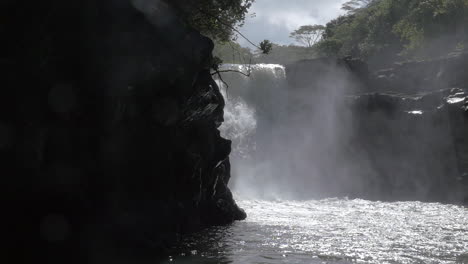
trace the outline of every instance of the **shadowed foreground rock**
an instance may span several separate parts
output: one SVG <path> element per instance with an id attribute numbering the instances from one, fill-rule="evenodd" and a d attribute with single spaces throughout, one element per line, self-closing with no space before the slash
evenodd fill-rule
<path id="1" fill-rule="evenodd" d="M 217 128 L 222 123 L 224 102 L 216 83 L 212 80 L 209 68 L 213 44 L 211 40 L 183 26 L 174 12 L 162 1 L 119 0 L 111 1 L 10 1 L 2 2 L 0 10 L 2 38 L 0 60 L 2 91 L 0 98 L 0 156 L 3 182 L 1 192 L 6 205 L 2 210 L 2 240 L 9 250 L 0 257 L 3 263 L 134 263 L 152 258 L 178 239 L 179 235 L 211 225 L 223 224 L 246 218 L 245 213 L 237 207 L 227 186 L 230 175 L 229 154 L 231 150 L 230 141 L 222 138 Z"/>

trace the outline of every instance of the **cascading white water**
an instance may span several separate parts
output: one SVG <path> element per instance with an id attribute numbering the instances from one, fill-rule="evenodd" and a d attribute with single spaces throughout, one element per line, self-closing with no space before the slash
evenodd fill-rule
<path id="1" fill-rule="evenodd" d="M 347 161 L 342 156 L 342 147 L 349 136 L 345 132 L 350 120 L 341 110 L 344 99 L 343 92 L 350 84 L 342 74 L 321 77 L 326 81 L 326 89 L 292 91 L 288 85 L 284 66 L 272 64 L 259 64 L 250 66 L 242 65 L 224 65 L 223 70 L 233 71 L 222 75 L 223 80 L 229 85 L 228 89 L 220 82 L 226 96 L 225 123 L 221 128 L 223 135 L 233 141 L 232 167 L 233 181 L 233 189 L 244 196 L 268 198 L 301 198 L 324 197 L 330 194 L 335 195 L 342 186 L 349 187 L 353 184 L 336 185 L 334 180 L 346 181 L 347 172 L 342 168 Z M 255 128 L 252 126 L 255 118 Z M 342 166 L 336 166 L 339 162 Z"/>
<path id="2" fill-rule="evenodd" d="M 223 70 L 229 70 L 233 72 L 222 75 L 223 81 L 229 84 L 228 88 L 221 80 L 217 80 L 226 101 L 225 113 L 224 115 L 225 121 L 220 129 L 223 136 L 233 141 L 233 150 L 231 155 L 233 180 L 232 181 L 233 189 L 244 196 L 256 197 L 260 195 L 264 197 L 273 198 L 278 191 L 273 189 L 277 184 L 277 179 L 272 180 L 283 166 L 272 166 L 275 162 L 279 165 L 284 163 L 275 159 L 279 156 L 274 153 L 280 148 L 279 143 L 274 140 L 279 139 L 283 130 L 274 129 L 285 119 L 286 109 L 286 81 L 285 68 L 280 65 L 271 64 L 243 65 L 234 65 L 223 65 Z"/>
<path id="3" fill-rule="evenodd" d="M 454 200 L 458 199 L 449 188 L 441 185 L 441 181 L 448 185 L 453 173 L 447 167 L 454 168 L 453 160 L 447 155 L 444 162 L 437 162 L 439 153 L 450 153 L 450 131 L 443 126 L 437 125 L 421 111 L 422 119 L 412 120 L 416 114 L 413 108 L 394 110 L 398 113 L 392 117 L 382 112 L 394 105 L 371 97 L 364 97 L 356 92 L 360 84 L 349 69 L 331 60 L 316 60 L 288 67 L 290 76 L 286 76 L 285 67 L 271 64 L 246 65 L 224 65 L 222 70 L 230 70 L 234 72 L 223 73 L 222 78 L 229 86 L 226 93 L 225 123 L 222 128 L 223 135 L 233 140 L 232 165 L 232 189 L 242 195 L 256 198 L 311 199 L 333 197 L 351 197 L 373 199 L 429 200 L 438 193 Z M 379 110 L 367 109 L 377 102 Z M 361 110 L 355 106 L 356 102 L 363 104 Z M 423 142 L 431 142 L 429 147 Z"/>
<path id="4" fill-rule="evenodd" d="M 223 137 L 232 140 L 233 144 L 233 148 L 232 155 L 241 158 L 248 158 L 253 150 L 255 149 L 255 143 L 252 139 L 253 136 L 257 127 L 257 122 L 254 108 L 249 106 L 241 97 L 227 97 L 226 85 L 225 87 L 222 82 L 218 81 L 218 84 L 221 88 L 221 92 L 226 102 L 224 113 L 224 121 L 220 128 L 221 133 Z"/>

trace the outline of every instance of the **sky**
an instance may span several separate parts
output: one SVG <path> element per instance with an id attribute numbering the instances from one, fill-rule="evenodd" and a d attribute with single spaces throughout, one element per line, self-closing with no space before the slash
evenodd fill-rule
<path id="1" fill-rule="evenodd" d="M 315 24 L 324 24 L 344 13 L 340 8 L 346 0 L 256 0 L 250 9 L 249 15 L 247 15 L 244 26 L 240 28 L 240 32 L 255 43 L 259 43 L 266 38 L 274 43 L 285 45 L 296 44 L 293 39 L 289 38 L 289 33 L 302 25 Z M 252 48 L 247 41 L 239 37 L 237 41 L 243 46 Z"/>

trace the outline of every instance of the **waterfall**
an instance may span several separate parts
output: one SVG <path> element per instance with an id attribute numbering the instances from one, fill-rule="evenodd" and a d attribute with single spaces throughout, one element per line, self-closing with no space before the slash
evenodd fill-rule
<path id="1" fill-rule="evenodd" d="M 257 128 L 257 122 L 255 114 L 255 108 L 250 106 L 240 97 L 228 97 L 225 85 L 221 82 L 217 81 L 219 87 L 222 87 L 221 92 L 226 102 L 224 113 L 224 122 L 220 128 L 221 134 L 224 138 L 229 138 L 233 143 L 233 148 L 232 155 L 241 158 L 249 158 L 255 147 L 255 142 L 252 138 Z"/>
<path id="2" fill-rule="evenodd" d="M 223 65 L 223 69 L 233 72 L 222 72 L 222 80 L 218 80 L 226 101 L 225 121 L 221 128 L 222 135 L 233 141 L 231 158 L 232 178 L 232 189 L 243 196 L 268 199 L 306 199 L 347 196 L 353 198 L 403 200 L 457 200 L 457 165 L 447 110 L 434 100 L 443 94 L 434 94 L 416 98 L 381 94 L 365 94 L 359 91 L 363 86 L 346 65 L 331 59 L 318 59 L 300 62 L 285 67 L 273 64 L 245 65 Z M 454 102 L 450 96 L 447 106 Z"/>
<path id="3" fill-rule="evenodd" d="M 226 100 L 225 121 L 221 129 L 222 135 L 233 141 L 232 161 L 233 189 L 243 195 L 270 199 L 281 198 L 297 198 L 324 197 L 336 190 L 337 185 L 334 181 L 347 176 L 343 168 L 344 161 L 342 149 L 348 136 L 344 132 L 348 123 L 342 109 L 344 100 L 343 91 L 351 82 L 339 74 L 323 74 L 322 78 L 326 83 L 314 84 L 327 89 L 293 89 L 288 85 L 285 67 L 273 64 L 243 65 L 231 65 L 223 65 L 223 70 L 233 71 L 222 74 L 222 81 L 218 80 Z"/>
<path id="4" fill-rule="evenodd" d="M 322 197 L 360 191 L 359 177 L 351 177 L 350 173 L 352 165 L 349 158 L 345 156 L 345 150 L 350 139 L 350 116 L 344 108 L 345 102 L 345 92 L 353 84 L 345 72 L 333 70 L 323 71 L 327 66 L 321 67 L 320 80 L 316 79 L 305 82 L 304 87 L 293 87 L 287 82 L 285 66 L 270 64 L 260 64 L 249 67 L 244 65 L 224 65 L 222 69 L 234 71 L 221 76 L 229 86 L 227 90 L 224 84 L 222 86 L 227 104 L 225 111 L 225 123 L 221 129 L 224 136 L 233 140 L 232 168 L 233 176 L 233 189 L 246 195 L 259 196 L 263 198 L 301 198 Z M 250 77 L 235 72 L 235 71 L 245 72 Z"/>
<path id="5" fill-rule="evenodd" d="M 232 140 L 232 151 L 231 158 L 233 179 L 232 181 L 233 189 L 245 196 L 257 196 L 262 190 L 258 187 L 274 183 L 270 169 L 265 163 L 270 161 L 272 157 L 262 157 L 272 146 L 272 140 L 274 132 L 270 129 L 280 122 L 280 118 L 284 113 L 284 101 L 278 95 L 285 92 L 285 68 L 280 65 L 271 64 L 243 65 L 227 64 L 222 66 L 222 70 L 231 70 L 231 72 L 221 74 L 223 81 L 217 80 L 226 102 L 224 113 L 224 122 L 220 129 L 223 136 Z"/>

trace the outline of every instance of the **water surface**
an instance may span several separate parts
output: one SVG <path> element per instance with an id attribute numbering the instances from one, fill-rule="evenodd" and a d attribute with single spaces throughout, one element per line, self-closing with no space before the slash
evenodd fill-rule
<path id="1" fill-rule="evenodd" d="M 327 199 L 311 201 L 278 201 L 240 200 L 239 204 L 248 212 L 248 219 L 228 226 L 210 228 L 186 238 L 182 246 L 176 250 L 177 254 L 169 258 L 167 263 L 262 263 L 267 264 L 292 263 L 468 263 L 468 209 L 460 206 L 418 202 L 374 202 L 363 200 Z"/>

